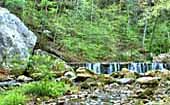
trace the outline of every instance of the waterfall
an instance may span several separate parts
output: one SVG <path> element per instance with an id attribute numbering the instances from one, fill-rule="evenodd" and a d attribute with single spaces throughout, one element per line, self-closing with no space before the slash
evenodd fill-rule
<path id="1" fill-rule="evenodd" d="M 125 67 L 132 71 L 139 73 L 144 73 L 150 70 L 162 70 L 168 68 L 166 69 L 170 69 L 170 65 L 169 64 L 157 63 L 159 62 L 149 63 L 137 62 L 127 63 L 123 64 L 125 63 L 116 62 L 112 62 L 114 63 L 107 63 L 109 64 L 105 63 L 89 63 L 85 64 L 85 67 L 88 69 L 93 71 L 98 74 L 105 73 L 111 74 L 112 72 L 116 72 L 121 70 L 124 66 Z"/>
<path id="2" fill-rule="evenodd" d="M 93 71 L 98 74 L 101 74 L 101 64 L 100 63 L 96 63 L 94 64 L 93 65 Z"/>
<path id="3" fill-rule="evenodd" d="M 120 63 L 117 63 L 118 68 L 117 66 L 118 69 L 116 70 L 119 71 L 121 70 L 120 65 Z"/>
<path id="4" fill-rule="evenodd" d="M 117 63 L 115 61 L 114 66 L 114 71 L 117 72 L 118 71 L 117 68 Z"/>
<path id="5" fill-rule="evenodd" d="M 129 70 L 131 70 L 135 72 L 137 72 L 138 66 L 137 68 L 137 63 L 132 63 L 130 64 L 129 65 Z"/>
<path id="6" fill-rule="evenodd" d="M 156 62 L 152 63 L 152 70 L 163 70 L 164 69 L 163 64 L 164 63 L 159 63 Z"/>
<path id="7" fill-rule="evenodd" d="M 108 70 L 108 74 L 111 74 L 113 71 L 113 64 L 111 63 L 110 62 Z"/>
<path id="8" fill-rule="evenodd" d="M 87 63 L 86 66 L 87 69 L 92 70 L 92 64 L 91 63 Z"/>

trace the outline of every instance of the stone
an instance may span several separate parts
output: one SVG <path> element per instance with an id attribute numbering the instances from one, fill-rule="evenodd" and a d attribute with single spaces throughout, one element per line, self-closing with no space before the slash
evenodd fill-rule
<path id="1" fill-rule="evenodd" d="M 0 82 L 0 87 L 9 86 L 18 86 L 22 85 L 15 80 L 10 80 L 12 81 L 8 81 Z"/>
<path id="2" fill-rule="evenodd" d="M 17 77 L 17 81 L 24 82 L 30 82 L 34 80 L 30 77 L 28 77 L 26 76 L 22 75 Z"/>
<path id="3" fill-rule="evenodd" d="M 155 90 L 151 88 L 147 88 L 145 89 L 141 89 L 136 91 L 137 97 L 142 99 L 145 98 L 151 98 L 151 96 L 153 96 Z"/>
<path id="4" fill-rule="evenodd" d="M 134 82 L 135 80 L 132 78 L 123 78 L 119 79 L 115 79 L 116 82 L 120 84 L 130 84 Z"/>
<path id="5" fill-rule="evenodd" d="M 71 80 L 74 80 L 76 78 L 76 74 L 74 72 L 70 71 L 69 71 L 65 73 L 64 76 L 65 77 Z"/>
<path id="6" fill-rule="evenodd" d="M 102 75 L 98 75 L 97 80 L 105 84 L 110 84 L 114 82 L 115 82 L 114 78 L 111 76 L 107 74 L 100 74 Z"/>
<path id="7" fill-rule="evenodd" d="M 118 73 L 119 77 L 122 78 L 138 78 L 140 75 L 137 73 L 133 71 L 131 71 L 126 68 L 121 68 L 123 69 L 119 72 Z"/>
<path id="8" fill-rule="evenodd" d="M 170 76 L 168 75 L 170 75 L 170 71 L 165 69 L 161 70 L 152 70 L 145 73 L 145 76 L 158 77 L 159 77 L 163 80 L 170 80 Z"/>
<path id="9" fill-rule="evenodd" d="M 24 60 L 28 60 L 28 58 L 31 54 L 31 52 L 36 44 L 37 38 L 33 32 L 28 29 L 20 19 L 13 14 L 8 11 L 7 9 L 0 7 L 0 61 L 2 62 L 6 62 L 11 63 L 11 59 L 12 60 L 17 57 L 17 60 L 21 60 L 21 63 Z"/>
<path id="10" fill-rule="evenodd" d="M 0 81 L 4 81 L 8 79 L 9 74 L 8 70 L 2 69 L 0 69 Z"/>
<path id="11" fill-rule="evenodd" d="M 77 79 L 76 77 L 75 81 L 84 81 L 88 78 L 97 78 L 97 75 L 93 72 L 83 67 L 81 67 L 77 69 L 76 71 Z"/>
<path id="12" fill-rule="evenodd" d="M 159 82 L 161 78 L 159 77 L 140 77 L 142 78 L 138 78 L 136 81 L 137 83 L 142 84 L 159 84 Z"/>

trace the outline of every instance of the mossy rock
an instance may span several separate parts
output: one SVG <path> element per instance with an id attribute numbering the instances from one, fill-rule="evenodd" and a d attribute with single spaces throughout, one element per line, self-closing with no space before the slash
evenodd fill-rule
<path id="1" fill-rule="evenodd" d="M 122 70 L 118 72 L 112 73 L 111 76 L 115 78 L 133 78 L 135 79 L 141 76 L 137 73 L 132 71 L 131 71 L 126 68 L 122 68 Z"/>
<path id="2" fill-rule="evenodd" d="M 81 67 L 76 70 L 76 74 L 77 78 L 76 77 L 75 81 L 82 81 L 80 82 L 84 81 L 89 78 L 95 78 L 93 79 L 97 78 L 97 74 L 96 74 L 93 72 L 83 67 Z"/>
<path id="3" fill-rule="evenodd" d="M 98 75 L 97 80 L 105 84 L 109 84 L 115 82 L 115 79 L 111 76 L 107 74 L 100 74 L 102 75 Z"/>
<path id="4" fill-rule="evenodd" d="M 147 89 L 143 89 L 137 94 L 137 98 L 143 99 L 148 98 L 152 98 L 152 97 L 154 93 L 155 89 L 151 88 L 145 88 Z"/>

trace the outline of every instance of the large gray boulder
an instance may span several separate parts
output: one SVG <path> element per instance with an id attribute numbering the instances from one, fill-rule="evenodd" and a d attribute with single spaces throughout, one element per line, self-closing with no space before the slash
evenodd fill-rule
<path id="1" fill-rule="evenodd" d="M 0 7 L 0 60 L 1 62 L 5 60 L 9 60 L 16 56 L 19 57 L 20 60 L 24 60 L 28 58 L 30 56 L 33 49 L 36 43 L 37 38 L 34 34 L 34 33 L 29 30 L 20 19 L 13 14 L 8 11 L 7 9 L 3 8 Z"/>

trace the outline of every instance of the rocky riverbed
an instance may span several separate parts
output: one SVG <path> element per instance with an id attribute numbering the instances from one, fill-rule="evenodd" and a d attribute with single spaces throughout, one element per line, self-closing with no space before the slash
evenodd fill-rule
<path id="1" fill-rule="evenodd" d="M 79 91 L 75 93 L 71 93 L 71 91 L 64 95 L 55 99 L 52 99 L 48 101 L 45 101 L 41 104 L 46 105 L 169 105 L 170 103 L 170 81 L 168 76 L 170 72 L 168 70 L 160 71 L 151 71 L 145 74 L 139 74 L 125 70 L 120 71 L 122 72 L 112 74 L 113 75 L 103 75 L 99 77 L 101 78 L 88 78 L 91 76 L 87 75 L 87 79 L 83 81 L 78 81 L 78 83 L 76 83 L 76 86 L 79 87 Z M 119 77 L 114 78 L 115 74 Z M 85 75 L 80 75 L 85 78 Z"/>
<path id="2" fill-rule="evenodd" d="M 75 87 L 75 88 L 71 89 L 63 95 L 58 97 L 54 97 L 52 98 L 48 97 L 47 99 L 36 97 L 32 100 L 26 105 L 169 105 L 170 103 L 170 81 L 169 74 L 170 76 L 170 71 L 166 70 L 160 71 L 150 71 L 144 74 L 140 74 L 124 69 L 123 70 L 119 72 L 113 73 L 111 75 L 103 74 L 102 75 L 96 74 L 84 68 L 79 68 L 78 70 L 65 72 L 59 76 L 56 80 L 57 81 L 64 81 Z M 23 76 L 18 76 L 15 80 L 5 81 L 0 82 L 0 85 L 2 85 L 0 89 L 2 90 L 9 89 L 6 87 L 15 86 L 23 85 L 21 84 L 33 81 L 33 79 L 29 77 L 22 75 Z"/>

